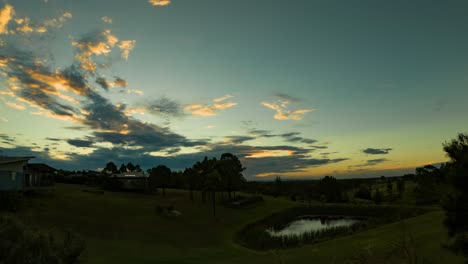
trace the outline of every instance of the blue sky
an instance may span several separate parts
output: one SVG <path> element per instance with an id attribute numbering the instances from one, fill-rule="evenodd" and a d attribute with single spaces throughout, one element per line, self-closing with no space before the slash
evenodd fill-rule
<path id="1" fill-rule="evenodd" d="M 68 169 L 101 169 L 107 161 L 140 163 L 145 169 L 163 163 L 180 170 L 207 156 L 219 156 L 224 152 L 231 152 L 240 157 L 247 169 L 245 173 L 249 179 L 261 177 L 317 177 L 327 175 L 354 177 L 402 174 L 424 164 L 446 161 L 441 144 L 467 129 L 466 116 L 467 110 L 468 4 L 463 1 L 298 1 L 289 2 L 273 0 L 239 1 L 200 0 L 130 1 L 27 1 L 16 0 L 0 3 L 0 147 L 2 155 L 33 155 L 40 161 Z"/>

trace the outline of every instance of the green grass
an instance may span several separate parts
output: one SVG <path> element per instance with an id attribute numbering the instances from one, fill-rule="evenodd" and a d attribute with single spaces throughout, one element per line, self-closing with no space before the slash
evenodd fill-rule
<path id="1" fill-rule="evenodd" d="M 265 197 L 265 203 L 255 208 L 240 210 L 218 207 L 216 219 L 212 215 L 210 203 L 202 204 L 198 195 L 195 202 L 191 202 L 187 191 L 169 190 L 165 198 L 160 195 L 148 195 L 129 193 L 113 193 L 107 192 L 103 195 L 81 191 L 90 188 L 76 185 L 58 185 L 52 194 L 27 198 L 27 207 L 17 215 L 24 221 L 42 228 L 56 228 L 70 229 L 83 236 L 87 243 L 87 249 L 83 257 L 83 263 L 268 263 L 277 263 L 274 252 L 257 252 L 242 247 L 233 242 L 234 234 L 248 223 L 253 222 L 272 213 L 296 205 L 292 202 L 282 198 Z M 390 244 L 398 239 L 402 229 L 402 223 L 394 223 L 353 235 L 293 249 L 283 250 L 279 253 L 287 263 L 345 263 L 358 250 L 366 249 L 377 255 L 386 254 L 391 248 Z M 445 229 L 442 225 L 443 213 L 439 210 L 424 215 L 406 220 L 405 225 L 415 238 L 419 255 L 427 259 L 432 263 L 463 263 L 463 260 L 442 249 L 440 245 L 447 240 Z M 183 214 L 179 218 L 171 220 L 155 215 L 154 208 L 157 203 L 172 204 Z"/>

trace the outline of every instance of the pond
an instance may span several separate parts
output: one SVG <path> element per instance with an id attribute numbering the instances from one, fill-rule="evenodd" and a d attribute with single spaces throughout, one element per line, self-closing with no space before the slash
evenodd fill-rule
<path id="1" fill-rule="evenodd" d="M 273 237 L 280 237 L 301 236 L 307 233 L 321 231 L 332 228 L 341 227 L 349 227 L 364 220 L 362 219 L 347 217 L 308 217 L 292 221 L 284 228 L 280 230 L 275 230 L 272 228 L 267 229 L 267 232 Z"/>

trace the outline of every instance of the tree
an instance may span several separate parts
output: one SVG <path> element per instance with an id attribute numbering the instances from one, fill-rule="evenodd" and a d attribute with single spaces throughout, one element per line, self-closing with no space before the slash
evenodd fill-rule
<path id="1" fill-rule="evenodd" d="M 206 190 L 211 194 L 213 211 L 213 216 L 216 216 L 216 193 L 221 183 L 221 178 L 219 172 L 215 169 L 214 169 L 207 175 L 206 186 Z"/>
<path id="2" fill-rule="evenodd" d="M 446 217 L 444 223 L 448 230 L 448 234 L 452 237 L 455 237 L 455 241 L 452 247 L 454 250 L 468 256 L 468 171 L 468 134 L 460 133 L 456 138 L 443 144 L 443 148 L 447 155 L 452 161 L 445 167 L 449 174 L 448 181 L 453 190 L 450 194 L 447 195 L 443 203 L 443 207 L 445 211 Z"/>
<path id="3" fill-rule="evenodd" d="M 104 173 L 109 174 L 114 174 L 118 172 L 117 166 L 112 162 L 108 162 L 110 163 L 107 163 L 103 171 Z"/>
<path id="4" fill-rule="evenodd" d="M 194 197 L 193 192 L 196 187 L 197 182 L 196 181 L 196 174 L 193 168 L 186 168 L 183 173 L 185 181 L 188 183 L 188 187 L 190 192 L 190 200 L 193 201 L 194 201 Z"/>
<path id="5" fill-rule="evenodd" d="M 398 179 L 397 182 L 397 190 L 400 197 L 401 197 L 404 192 L 405 188 L 405 183 L 404 179 Z"/>
<path id="6" fill-rule="evenodd" d="M 389 198 L 392 199 L 393 195 L 393 184 L 390 178 L 387 182 L 387 193 Z"/>
<path id="7" fill-rule="evenodd" d="M 206 189 L 206 183 L 208 174 L 215 170 L 217 166 L 217 162 L 216 158 L 210 159 L 206 157 L 205 157 L 202 162 L 196 162 L 193 167 L 193 168 L 197 176 L 196 175 L 196 180 L 198 187 L 201 191 L 202 195 L 202 202 L 206 202 L 206 195 L 208 192 Z"/>
<path id="8" fill-rule="evenodd" d="M 165 189 L 168 185 L 170 181 L 171 171 L 169 168 L 164 165 L 158 165 L 158 166 L 151 169 L 150 172 L 150 184 L 151 188 L 156 188 L 154 187 L 160 186 L 161 187 L 163 192 L 163 196 L 165 196 Z"/>
<path id="9" fill-rule="evenodd" d="M 372 198 L 371 191 L 369 187 L 363 184 L 359 187 L 359 189 L 354 193 L 354 197 L 362 199 L 371 200 L 372 200 Z"/>
<path id="10" fill-rule="evenodd" d="M 239 159 L 234 155 L 230 153 L 225 153 L 221 155 L 221 159 L 219 160 L 217 165 L 217 169 L 220 174 L 221 179 L 223 188 L 228 194 L 231 199 L 232 195 L 232 192 L 240 189 L 241 185 L 245 182 L 245 178 L 243 177 L 242 172 L 246 169 L 242 165 Z"/>
<path id="11" fill-rule="evenodd" d="M 127 170 L 131 172 L 135 171 L 136 168 L 135 165 L 134 165 L 130 162 L 129 162 L 126 167 L 127 167 Z"/>
<path id="12" fill-rule="evenodd" d="M 337 180 L 337 179 L 332 176 L 326 176 L 320 180 L 319 183 L 319 191 L 320 195 L 324 195 L 327 202 L 337 202 L 342 201 L 342 189 L 340 184 Z"/>
<path id="13" fill-rule="evenodd" d="M 125 164 L 123 162 L 120 167 L 118 172 L 122 173 L 127 172 L 127 168 Z"/>
<path id="14" fill-rule="evenodd" d="M 275 178 L 274 191 L 275 196 L 278 196 L 282 194 L 284 190 L 283 182 L 281 178 L 281 177 L 278 176 Z"/>
<path id="15" fill-rule="evenodd" d="M 380 189 L 376 189 L 374 197 L 374 200 L 375 204 L 380 204 L 382 201 L 382 195 L 379 190 Z"/>

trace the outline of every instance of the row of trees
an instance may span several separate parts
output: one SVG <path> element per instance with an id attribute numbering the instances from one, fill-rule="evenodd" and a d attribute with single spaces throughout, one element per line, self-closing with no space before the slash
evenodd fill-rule
<path id="1" fill-rule="evenodd" d="M 206 157 L 201 161 L 196 162 L 192 167 L 187 168 L 183 171 L 173 171 L 165 165 L 158 165 L 146 171 L 149 175 L 148 182 L 148 188 L 150 191 L 160 188 L 164 197 L 166 194 L 166 188 L 184 188 L 190 190 L 190 199 L 194 201 L 194 192 L 199 191 L 203 202 L 210 198 L 213 204 L 213 214 L 216 214 L 216 196 L 232 198 L 234 193 L 240 189 L 246 181 L 242 173 L 245 169 L 238 158 L 234 155 L 230 153 L 223 153 L 219 159 Z M 108 176 L 119 172 L 141 170 L 139 165 L 133 166 L 130 162 L 126 165 L 122 164 L 119 170 L 113 162 L 108 162 L 102 172 L 103 174 Z"/>

